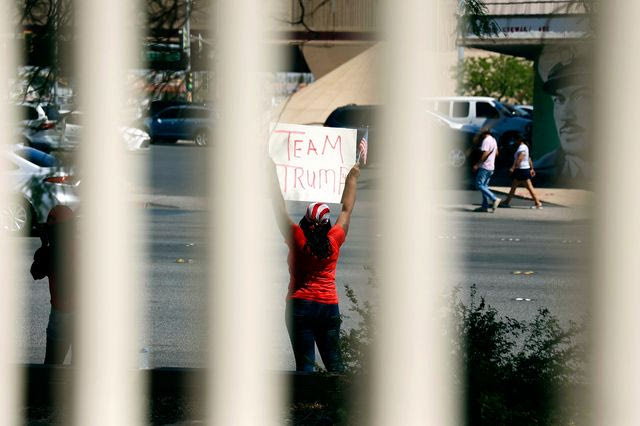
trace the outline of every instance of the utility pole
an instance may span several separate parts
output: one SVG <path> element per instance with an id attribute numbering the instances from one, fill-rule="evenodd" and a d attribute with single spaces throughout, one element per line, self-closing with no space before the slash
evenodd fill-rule
<path id="1" fill-rule="evenodd" d="M 191 1 L 191 0 L 185 0 L 185 18 L 182 31 L 183 49 L 186 60 L 185 78 L 186 86 L 186 95 L 188 103 L 193 101 L 193 77 L 191 74 L 191 49 L 190 42 L 191 38 L 190 33 Z"/>
<path id="2" fill-rule="evenodd" d="M 456 90 L 458 95 L 462 94 L 463 75 L 464 55 L 464 47 L 461 45 L 457 45 L 457 85 Z M 458 10 L 457 17 L 458 21 L 464 17 L 465 13 L 465 0 L 458 0 Z M 457 42 L 459 42 L 465 38 L 466 34 L 462 31 L 460 31 L 460 28 L 466 28 L 466 25 L 461 27 L 460 22 L 456 23 L 458 30 L 458 38 Z"/>

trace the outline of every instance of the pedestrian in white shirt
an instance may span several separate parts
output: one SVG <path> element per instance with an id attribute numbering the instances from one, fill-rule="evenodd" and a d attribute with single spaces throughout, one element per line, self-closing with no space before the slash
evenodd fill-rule
<path id="1" fill-rule="evenodd" d="M 542 204 L 534 190 L 531 180 L 535 176 L 535 172 L 532 161 L 529 154 L 529 149 L 522 135 L 517 135 L 516 140 L 519 144 L 514 156 L 514 162 L 510 170 L 512 179 L 512 183 L 510 191 L 507 197 L 501 207 L 508 208 L 517 188 L 522 185 L 526 187 L 534 202 L 534 206 L 530 207 L 533 209 L 542 209 Z"/>
<path id="2" fill-rule="evenodd" d="M 479 160 L 473 167 L 473 171 L 477 173 L 475 183 L 477 189 L 482 193 L 482 206 L 473 211 L 482 212 L 494 212 L 502 200 L 494 195 L 489 188 L 490 179 L 495 169 L 495 160 L 498 153 L 498 147 L 495 138 L 491 135 L 489 131 L 483 131 L 478 138 L 482 141 L 480 146 L 481 155 Z"/>

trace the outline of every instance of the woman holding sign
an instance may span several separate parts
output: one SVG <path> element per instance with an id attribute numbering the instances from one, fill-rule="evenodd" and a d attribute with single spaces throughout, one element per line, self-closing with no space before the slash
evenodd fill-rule
<path id="1" fill-rule="evenodd" d="M 305 214 L 298 224 L 294 223 L 288 215 L 283 197 L 279 189 L 277 176 L 273 176 L 275 186 L 273 201 L 274 211 L 279 228 L 289 248 L 288 261 L 290 276 L 286 307 L 286 323 L 296 362 L 296 371 L 313 372 L 315 365 L 315 343 L 327 370 L 331 372 L 338 372 L 344 370 L 339 349 L 339 340 L 341 319 L 338 304 L 338 297 L 335 282 L 335 274 L 341 246 L 345 241 L 349 226 L 351 214 L 355 204 L 356 186 L 360 171 L 359 166 L 355 165 L 347 175 L 342 200 L 342 208 L 334 225 L 331 224 L 329 207 L 325 204 L 317 202 L 309 204 Z"/>

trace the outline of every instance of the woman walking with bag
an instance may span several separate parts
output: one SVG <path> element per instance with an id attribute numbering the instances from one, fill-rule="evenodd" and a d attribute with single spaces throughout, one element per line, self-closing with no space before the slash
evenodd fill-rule
<path id="1" fill-rule="evenodd" d="M 531 178 L 535 177 L 535 172 L 532 161 L 529 154 L 529 149 L 524 139 L 521 135 L 517 135 L 516 140 L 519 144 L 514 156 L 514 162 L 510 170 L 512 178 L 512 183 L 510 191 L 507 197 L 500 207 L 508 208 L 517 188 L 518 187 L 524 184 L 531 196 L 534 202 L 534 206 L 530 207 L 533 209 L 542 209 L 542 204 L 541 202 L 535 193 L 531 180 Z"/>

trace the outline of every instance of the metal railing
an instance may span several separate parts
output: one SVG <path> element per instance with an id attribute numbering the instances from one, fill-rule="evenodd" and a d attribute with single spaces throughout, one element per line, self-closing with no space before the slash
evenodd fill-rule
<path id="1" fill-rule="evenodd" d="M 395 141 L 385 146 L 377 224 L 380 230 L 381 305 L 374 377 L 370 391 L 370 424 L 456 424 L 460 422 L 438 310 L 445 275 L 434 232 L 448 226 L 434 210 L 438 192 L 430 185 L 411 192 L 414 182 L 438 182 L 447 178 L 414 158 L 439 158 L 421 141 L 436 132 L 422 121 L 416 93 L 426 96 L 436 91 L 442 71 L 438 69 L 437 41 L 432 37 L 444 23 L 434 21 L 437 0 L 407 0 L 399 8 L 396 1 L 382 2 L 384 57 L 380 89 L 388 109 L 382 121 L 387 124 L 384 139 Z M 219 0 L 213 25 L 219 37 L 215 64 L 220 112 L 225 118 L 216 130 L 218 140 L 231 141 L 208 151 L 211 166 L 209 207 L 211 251 L 209 289 L 208 421 L 213 424 L 276 424 L 283 399 L 281 383 L 268 372 L 270 355 L 265 353 L 272 324 L 282 319 L 268 314 L 265 280 L 271 273 L 262 242 L 268 216 L 255 213 L 269 209 L 266 190 L 255 182 L 264 182 L 265 137 L 268 121 L 264 116 L 265 90 L 255 73 L 277 57 L 260 42 L 266 5 L 246 0 Z M 80 425 L 121 425 L 145 423 L 143 386 L 137 373 L 138 330 L 144 305 L 136 263 L 138 248 L 130 239 L 134 229 L 143 226 L 141 216 L 133 208 L 120 178 L 135 180 L 136 175 L 117 144 L 117 121 L 124 97 L 123 72 L 135 65 L 133 25 L 126 24 L 135 13 L 127 0 L 77 2 L 79 51 L 78 74 L 80 101 L 86 114 L 85 138 L 93 142 L 81 147 L 79 161 L 83 177 L 79 278 L 82 285 L 78 302 L 78 330 L 73 423 Z M 635 139 L 635 103 L 639 90 L 633 79 L 640 67 L 627 47 L 640 40 L 635 17 L 640 16 L 640 4 L 629 0 L 603 11 L 598 46 L 596 113 L 598 127 L 594 158 L 598 158 L 600 173 L 596 189 L 599 203 L 594 222 L 595 248 L 593 258 L 594 356 L 594 424 L 631 424 L 637 419 L 639 338 L 637 334 L 639 289 L 636 271 L 640 223 L 634 216 L 639 207 L 635 186 L 635 160 L 640 157 L 640 146 Z M 16 268 L 21 252 L 15 238 L 0 235 L 0 284 L 0 424 L 19 424 L 22 382 L 17 365 L 20 298 Z M 8 93 L 7 83 L 17 68 L 10 37 L 4 37 L 0 90 Z M 7 104 L 0 103 L 2 141 L 12 140 Z M 10 196 L 8 181 L 0 183 L 0 200 L 5 204 Z M 0 26 L 11 29 L 10 13 L 0 13 Z M 242 85 L 224 84 L 231 79 L 247 82 Z"/>

